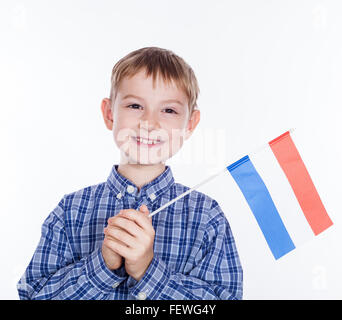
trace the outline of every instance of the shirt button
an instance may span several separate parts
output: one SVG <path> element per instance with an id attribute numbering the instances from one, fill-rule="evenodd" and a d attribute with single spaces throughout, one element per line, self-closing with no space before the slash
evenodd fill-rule
<path id="1" fill-rule="evenodd" d="M 150 196 L 151 201 L 154 201 L 156 198 L 156 196 L 153 192 Z"/>
<path id="2" fill-rule="evenodd" d="M 122 195 L 120 192 L 119 195 L 118 193 L 116 197 L 118 198 L 116 199 L 121 199 Z"/>
<path id="3" fill-rule="evenodd" d="M 139 300 L 145 300 L 146 298 L 147 297 L 145 292 L 139 292 L 138 296 L 137 296 Z"/>
<path id="4" fill-rule="evenodd" d="M 120 282 L 117 282 L 113 284 L 112 287 L 113 288 L 115 288 L 119 286 Z"/>
<path id="5" fill-rule="evenodd" d="M 133 193 L 135 189 L 132 185 L 129 185 L 127 188 L 127 192 L 129 193 Z"/>

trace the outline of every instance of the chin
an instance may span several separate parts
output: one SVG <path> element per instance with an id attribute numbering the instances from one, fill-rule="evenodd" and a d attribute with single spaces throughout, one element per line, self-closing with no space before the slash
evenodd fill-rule
<path id="1" fill-rule="evenodd" d="M 140 165 L 154 165 L 165 164 L 165 163 L 168 158 L 161 158 L 161 157 L 150 159 L 145 155 L 141 157 L 135 155 L 124 153 L 123 154 L 121 157 L 121 163 L 130 164 L 135 165 L 133 164 Z"/>
<path id="2" fill-rule="evenodd" d="M 127 148 L 121 148 L 122 159 L 125 163 L 129 164 L 152 165 L 156 165 L 164 163 L 170 158 L 170 151 L 168 145 L 155 151 L 149 150 L 149 151 L 145 149 L 139 150 L 135 145 L 131 145 Z"/>

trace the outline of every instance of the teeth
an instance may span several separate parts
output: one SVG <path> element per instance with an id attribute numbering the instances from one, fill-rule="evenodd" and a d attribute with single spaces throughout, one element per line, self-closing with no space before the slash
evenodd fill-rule
<path id="1" fill-rule="evenodd" d="M 157 141 L 155 140 L 151 141 L 146 139 L 140 138 L 136 138 L 137 141 L 145 144 L 150 144 L 148 145 L 152 144 L 156 144 L 160 142 L 161 141 Z"/>

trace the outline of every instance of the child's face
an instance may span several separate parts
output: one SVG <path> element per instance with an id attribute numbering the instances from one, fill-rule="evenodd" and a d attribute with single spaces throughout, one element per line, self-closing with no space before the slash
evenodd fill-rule
<path id="1" fill-rule="evenodd" d="M 155 88 L 153 88 L 152 76 L 146 77 L 144 69 L 131 78 L 124 78 L 118 90 L 116 98 L 112 107 L 112 114 L 110 111 L 110 99 L 104 99 L 102 103 L 102 110 L 108 130 L 109 129 L 113 131 L 114 138 L 116 145 L 120 148 L 122 158 L 120 163 L 141 164 L 155 164 L 164 163 L 167 159 L 172 157 L 181 147 L 183 143 L 191 134 L 197 125 L 200 119 L 200 114 L 199 110 L 194 110 L 189 120 L 189 113 L 188 100 L 186 94 L 173 83 L 169 84 L 165 83 L 161 78 L 156 79 Z M 156 144 L 148 144 L 137 142 L 136 137 L 141 137 L 150 140 L 161 140 Z"/>

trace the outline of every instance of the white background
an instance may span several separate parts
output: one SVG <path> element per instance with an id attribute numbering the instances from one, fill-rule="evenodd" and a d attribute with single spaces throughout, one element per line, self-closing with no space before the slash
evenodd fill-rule
<path id="1" fill-rule="evenodd" d="M 201 113 L 201 121 L 192 137 L 175 157 L 168 161 L 177 182 L 193 186 L 239 157 L 294 127 L 303 143 L 298 147 L 334 225 L 310 242 L 275 261 L 246 205 L 238 204 L 237 199 L 242 196 L 232 185 L 226 175 L 221 175 L 199 189 L 217 200 L 226 214 L 232 228 L 244 269 L 244 299 L 341 299 L 342 277 L 341 182 L 342 58 L 342 1 L 254 1 L 179 1 L 88 1 L 32 1 L 0 0 L 0 103 L 1 163 L 0 240 L 1 252 L 0 275 L 0 299 L 18 299 L 16 284 L 27 266 L 38 243 L 43 221 L 65 194 L 106 180 L 113 164 L 120 159 L 110 131 L 105 128 L 100 109 L 101 100 L 109 95 L 111 69 L 118 60 L 131 51 L 145 46 L 157 46 L 169 49 L 182 57 L 192 66 L 199 81 L 201 92 L 198 102 Z"/>

